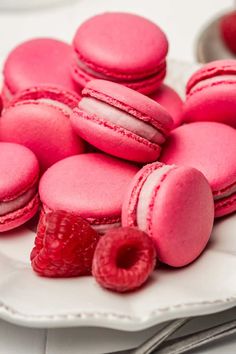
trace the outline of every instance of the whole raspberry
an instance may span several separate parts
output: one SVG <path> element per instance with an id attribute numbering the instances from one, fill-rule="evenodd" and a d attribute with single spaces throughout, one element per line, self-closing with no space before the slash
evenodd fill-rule
<path id="1" fill-rule="evenodd" d="M 39 275 L 49 277 L 70 277 L 86 275 L 90 275 L 91 273 L 93 255 L 99 238 L 95 230 L 91 228 L 90 224 L 82 218 L 64 211 L 56 211 L 46 214 L 42 213 L 39 222 L 35 241 L 35 245 L 31 253 L 31 261 L 32 267 Z"/>
<path id="2" fill-rule="evenodd" d="M 227 47 L 235 54 L 236 54 L 236 11 L 232 11 L 223 17 L 220 23 L 220 28 L 222 37 Z"/>
<path id="3" fill-rule="evenodd" d="M 155 267 L 156 259 L 156 254 L 153 242 L 145 233 L 137 229 L 126 227 L 128 228 L 119 228 L 108 231 L 104 236 L 100 238 L 99 242 L 95 251 L 92 268 L 92 273 L 99 284 L 106 288 L 119 292 L 125 292 L 133 290 L 141 286 L 147 279 Z"/>

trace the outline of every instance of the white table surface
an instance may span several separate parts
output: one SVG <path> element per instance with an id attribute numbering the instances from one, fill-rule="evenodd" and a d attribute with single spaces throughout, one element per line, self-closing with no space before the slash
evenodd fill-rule
<path id="1" fill-rule="evenodd" d="M 5 57 L 9 50 L 22 41 L 37 36 L 49 36 L 70 41 L 78 25 L 85 19 L 94 14 L 105 11 L 129 11 L 143 15 L 155 21 L 165 30 L 171 44 L 169 54 L 171 58 L 188 61 L 195 61 L 194 44 L 200 29 L 204 26 L 209 19 L 223 10 L 228 10 L 234 1 L 226 0 L 200 0 L 196 1 L 182 0 L 65 0 L 59 7 L 43 8 L 39 10 L 11 12 L 0 10 L 0 31 L 1 35 L 0 50 L 0 57 Z M 143 341 L 158 329 L 154 328 L 137 333 L 127 333 L 110 330 L 78 328 L 68 329 L 31 329 L 16 326 L 0 320 L 0 354 L 100 354 L 130 348 Z M 191 322 L 187 330 L 183 329 L 178 335 L 213 325 L 220 321 L 236 318 L 236 309 L 220 314 L 208 316 Z M 203 349 L 194 351 L 195 354 L 201 353 L 210 354 L 236 354 L 236 336 L 235 336 Z M 2 4 L 6 0 L 0 0 L 0 9 Z M 14 1 L 20 4 L 21 0 Z M 30 0 L 34 2 L 39 0 Z"/>

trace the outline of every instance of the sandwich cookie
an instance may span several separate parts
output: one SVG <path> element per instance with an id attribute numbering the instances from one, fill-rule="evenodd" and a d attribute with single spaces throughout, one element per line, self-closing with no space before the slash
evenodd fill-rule
<path id="1" fill-rule="evenodd" d="M 158 26 L 150 21 L 140 16 L 127 13 L 111 12 L 101 14 L 93 17 L 84 22 L 78 29 L 73 40 L 73 45 L 75 53 L 74 60 L 72 66 L 72 75 L 75 81 L 83 87 L 92 79 L 101 79 L 114 81 L 146 94 L 153 92 L 160 86 L 166 75 L 166 57 L 168 50 L 168 44 L 166 36 Z"/>
<path id="2" fill-rule="evenodd" d="M 69 117 L 74 107 L 78 106 L 79 98 L 75 93 L 56 87 L 39 86 L 20 92 L 3 112 L 0 122 L 0 141 L 13 142 L 24 145 L 33 151 L 37 157 L 39 161 L 42 172 L 56 162 L 66 157 L 84 152 L 84 143 L 74 132 L 70 123 Z"/>
<path id="3" fill-rule="evenodd" d="M 212 189 L 215 205 L 215 216 L 218 217 L 232 213 L 236 210 L 236 130 L 224 124 L 211 122 L 199 122 L 184 125 L 172 131 L 166 144 L 160 159 L 163 162 L 167 164 L 174 164 L 195 167 L 203 173 L 207 179 Z"/>
<path id="4" fill-rule="evenodd" d="M 214 217 L 214 204 L 211 189 L 205 177 L 196 169 L 189 167 L 180 167 L 173 165 L 167 165 L 158 162 L 144 166 L 133 179 L 126 194 L 122 210 L 122 226 L 137 227 L 148 234 L 153 240 L 156 247 L 157 257 L 160 261 L 174 267 L 182 267 L 194 261 L 203 251 L 210 237 L 213 225 Z"/>
<path id="5" fill-rule="evenodd" d="M 61 210 L 78 215 L 86 219 L 98 231 L 102 233 L 108 229 L 120 226 L 121 220 L 121 210 L 123 199 L 127 189 L 128 185 L 138 170 L 136 166 L 102 154 L 94 153 L 90 153 L 70 157 L 56 163 L 45 172 L 41 179 L 39 188 L 40 198 L 43 204 L 43 212 Z"/>
<path id="6" fill-rule="evenodd" d="M 187 84 L 186 91 L 186 101 L 184 105 L 183 118 L 186 122 L 206 121 L 219 122 L 230 125 L 236 128 L 236 60 L 218 60 L 207 64 L 197 71 L 190 79 Z"/>
<path id="7" fill-rule="evenodd" d="M 138 92 L 113 82 L 102 80 L 93 80 L 87 84 L 86 88 L 82 91 L 83 97 L 71 117 L 71 123 L 76 132 L 85 140 L 99 149 L 114 156 L 133 161 L 142 163 L 155 161 L 160 154 L 162 144 L 164 143 L 173 123 L 172 119 L 168 112 L 162 107 L 151 99 Z"/>
<path id="8" fill-rule="evenodd" d="M 39 174 L 39 167 L 37 159 L 33 153 L 25 147 L 17 144 L 0 142 L 0 159 L 1 163 L 0 174 L 0 232 L 10 230 L 23 224 L 35 215 L 39 206 L 39 199 L 37 191 L 37 187 Z"/>
<path id="9" fill-rule="evenodd" d="M 58 85 L 68 90 L 80 91 L 77 84 L 72 79 L 70 73 L 70 65 L 73 55 L 73 50 L 71 46 L 62 41 L 50 38 L 38 38 L 26 41 L 19 45 L 10 52 L 5 62 L 3 72 L 4 79 L 3 92 L 4 104 L 10 101 L 15 94 L 27 88 L 41 84 L 54 85 Z"/>

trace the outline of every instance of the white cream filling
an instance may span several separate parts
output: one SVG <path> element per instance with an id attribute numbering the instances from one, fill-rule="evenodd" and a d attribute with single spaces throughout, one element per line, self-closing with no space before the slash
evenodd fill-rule
<path id="1" fill-rule="evenodd" d="M 214 196 L 214 199 L 215 201 L 229 197 L 235 193 L 236 191 L 236 184 L 233 188 L 232 186 L 232 189 L 227 191 L 226 192 L 219 195 Z"/>
<path id="2" fill-rule="evenodd" d="M 160 183 L 163 176 L 165 174 L 175 167 L 174 166 L 164 165 L 151 173 L 146 180 L 143 186 L 139 195 L 138 203 L 137 205 L 136 220 L 138 228 L 144 231 L 147 231 L 147 217 L 152 197 L 152 194 L 155 187 Z"/>
<path id="3" fill-rule="evenodd" d="M 4 85 L 3 88 L 4 95 L 7 100 L 10 101 L 13 97 L 13 95 L 9 88 L 8 89 L 7 85 Z"/>
<path id="4" fill-rule="evenodd" d="M 104 224 L 96 225 L 91 224 L 92 228 L 96 230 L 99 233 L 104 233 L 108 230 L 115 228 L 117 228 L 121 226 L 121 225 L 120 221 L 119 223 L 108 224 Z"/>
<path id="5" fill-rule="evenodd" d="M 106 103 L 93 98 L 83 97 L 79 104 L 79 108 L 88 113 L 100 116 L 110 122 L 118 126 L 120 126 L 130 131 L 135 134 L 140 136 L 154 143 L 158 144 L 162 144 L 165 140 L 163 136 L 157 129 L 150 125 L 117 108 L 110 105 Z"/>
<path id="6" fill-rule="evenodd" d="M 204 79 L 200 81 L 196 84 L 190 89 L 190 94 L 193 91 L 198 90 L 196 89 L 203 87 L 201 86 L 213 84 L 217 82 L 227 80 L 227 81 L 231 81 L 236 83 L 236 75 L 217 75 L 217 76 L 210 78 Z"/>
<path id="7" fill-rule="evenodd" d="M 36 102 L 40 102 L 48 104 L 56 108 L 62 109 L 64 111 L 69 115 L 71 115 L 72 111 L 72 109 L 67 105 L 61 102 L 58 102 L 58 101 L 46 98 L 40 98 L 36 100 L 38 101 Z"/>
<path id="8" fill-rule="evenodd" d="M 84 71 L 93 76 L 97 78 L 105 79 L 110 78 L 109 76 L 95 71 L 79 60 L 77 62 L 78 67 L 82 69 Z"/>
<path id="9" fill-rule="evenodd" d="M 12 212 L 23 207 L 33 198 L 36 193 L 36 188 L 35 186 L 29 189 L 29 190 L 18 197 L 17 198 L 10 201 L 2 202 L 0 202 L 0 216 L 2 216 Z"/>

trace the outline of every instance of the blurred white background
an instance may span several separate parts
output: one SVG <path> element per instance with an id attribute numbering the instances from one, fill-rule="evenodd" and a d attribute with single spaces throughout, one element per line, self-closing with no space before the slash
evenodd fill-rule
<path id="1" fill-rule="evenodd" d="M 0 0 L 0 29 L 1 36 L 0 53 L 1 59 L 6 56 L 10 49 L 23 40 L 38 36 L 49 36 L 65 40 L 70 42 L 76 29 L 81 22 L 92 15 L 106 11 L 128 11 L 143 15 L 151 19 L 160 25 L 167 34 L 170 42 L 170 58 L 192 61 L 195 59 L 194 44 L 199 31 L 212 17 L 217 16 L 220 12 L 229 10 L 233 5 L 233 0 L 200 0 L 196 1 L 182 0 L 63 0 Z M 25 5 L 28 1 L 34 9 L 23 11 L 5 11 L 1 9 L 7 3 L 12 8 L 14 3 L 20 7 L 20 4 Z M 40 7 L 35 6 L 40 3 Z M 58 3 L 58 7 L 54 4 Z M 54 5 L 49 6 L 50 3 Z"/>

